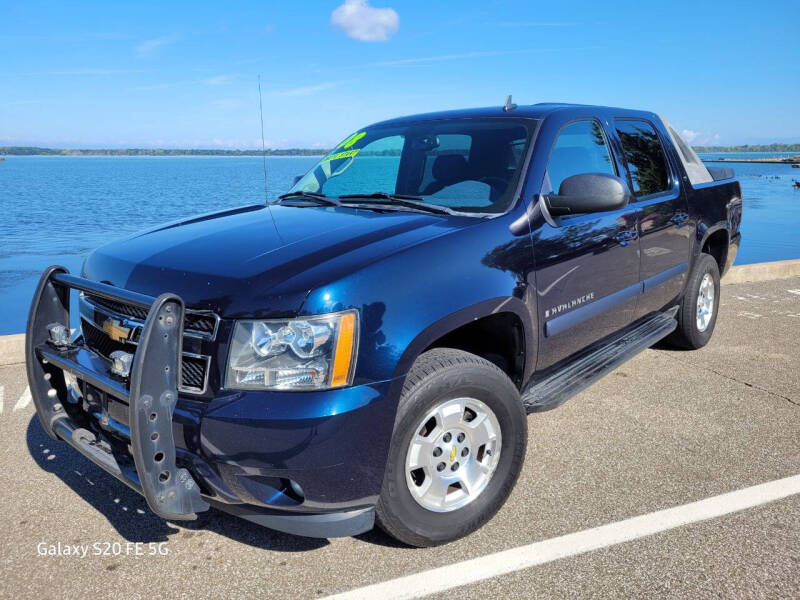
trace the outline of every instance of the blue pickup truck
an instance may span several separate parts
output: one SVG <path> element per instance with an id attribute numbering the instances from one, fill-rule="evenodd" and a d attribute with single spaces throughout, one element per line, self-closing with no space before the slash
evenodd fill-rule
<path id="1" fill-rule="evenodd" d="M 718 314 L 721 276 L 733 262 L 740 241 L 741 187 L 728 169 L 708 169 L 668 123 L 654 113 L 615 108 L 558 104 L 500 107 L 452 111 L 398 118 L 368 126 L 347 137 L 275 202 L 210 214 L 159 227 L 103 246 L 87 257 L 79 277 L 56 265 L 44 272 L 32 303 L 25 342 L 28 378 L 42 428 L 142 494 L 153 512 L 166 519 L 192 519 L 212 507 L 277 530 L 319 537 L 355 535 L 378 525 L 394 538 L 415 547 L 442 544 L 473 532 L 500 510 L 518 478 L 526 451 L 528 414 L 554 408 L 658 340 L 692 350 L 708 343 Z M 81 327 L 71 334 L 70 314 L 78 313 Z"/>

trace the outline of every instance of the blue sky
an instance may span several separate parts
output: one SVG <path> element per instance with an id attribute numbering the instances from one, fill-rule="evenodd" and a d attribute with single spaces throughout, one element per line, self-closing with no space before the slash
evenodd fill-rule
<path id="1" fill-rule="evenodd" d="M 519 104 L 561 101 L 645 108 L 662 113 L 695 144 L 800 142 L 800 1 L 782 2 L 606 2 L 464 1 L 334 0 L 330 2 L 3 2 L 0 12 L 0 145 L 31 144 L 61 147 L 260 147 L 257 77 L 261 73 L 267 146 L 274 147 L 329 147 L 351 131 L 370 122 L 404 114 L 452 108 L 501 104 L 509 92 Z"/>

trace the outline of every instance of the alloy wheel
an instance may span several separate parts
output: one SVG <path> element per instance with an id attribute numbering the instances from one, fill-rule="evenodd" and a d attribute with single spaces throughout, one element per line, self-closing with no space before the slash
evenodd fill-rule
<path id="1" fill-rule="evenodd" d="M 476 499 L 487 486 L 498 464 L 502 440 L 499 422 L 495 414 L 485 403 L 473 398 L 457 398 L 442 402 L 429 411 L 416 427 L 407 452 L 405 468 L 407 485 L 415 501 L 426 509 L 437 512 L 449 512 L 465 506 Z"/>

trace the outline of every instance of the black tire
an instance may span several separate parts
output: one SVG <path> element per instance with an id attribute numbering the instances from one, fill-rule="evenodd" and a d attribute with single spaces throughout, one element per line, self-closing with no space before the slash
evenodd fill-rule
<path id="1" fill-rule="evenodd" d="M 377 524 L 389 535 L 406 544 L 419 547 L 434 546 L 452 541 L 472 533 L 492 518 L 505 502 L 516 482 L 524 460 L 527 441 L 527 425 L 526 414 L 516 387 L 504 372 L 487 360 L 460 350 L 441 348 L 425 352 L 416 360 L 406 379 L 400 400 L 381 493 L 376 508 Z M 407 451 L 420 420 L 437 405 L 448 400 L 462 397 L 476 398 L 490 408 L 499 423 L 501 435 L 500 453 L 496 467 L 486 486 L 470 503 L 449 512 L 435 512 L 424 507 L 414 499 L 406 482 L 405 464 Z"/>
<path id="2" fill-rule="evenodd" d="M 698 257 L 689 278 L 686 289 L 677 314 L 678 328 L 665 340 L 670 344 L 676 347 L 686 349 L 699 349 L 708 343 L 713 333 L 719 309 L 720 291 L 720 277 L 719 270 L 716 260 L 710 255 L 701 253 Z M 706 275 L 710 275 L 714 285 L 714 299 L 711 319 L 706 328 L 702 332 L 697 325 L 697 304 L 701 283 Z"/>

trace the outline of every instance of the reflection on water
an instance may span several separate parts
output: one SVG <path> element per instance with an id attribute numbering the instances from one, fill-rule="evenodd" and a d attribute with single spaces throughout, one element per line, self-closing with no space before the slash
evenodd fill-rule
<path id="1" fill-rule="evenodd" d="M 787 164 L 757 163 L 728 163 L 712 162 L 709 166 L 731 166 L 741 182 L 743 194 L 742 244 L 735 264 L 742 264 L 800 258 L 800 190 L 793 187 L 793 180 L 800 180 L 800 169 L 795 169 Z M 748 154 L 700 154 L 704 160 L 719 158 L 738 158 L 780 156 L 790 156 L 795 153 L 775 154 L 752 153 Z"/>

